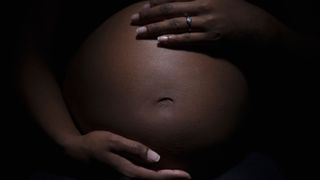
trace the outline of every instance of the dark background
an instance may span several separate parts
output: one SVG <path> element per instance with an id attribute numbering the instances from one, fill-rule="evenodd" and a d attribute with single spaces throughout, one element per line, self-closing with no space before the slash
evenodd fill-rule
<path id="1" fill-rule="evenodd" d="M 253 2 L 267 10 L 300 34 L 313 38 L 315 43 L 311 45 L 310 52 L 301 53 L 297 56 L 289 56 L 285 59 L 273 59 L 269 55 L 268 58 L 257 59 L 248 66 L 250 70 L 249 77 L 253 91 L 252 99 L 254 103 L 245 135 L 248 139 L 247 144 L 251 149 L 271 155 L 278 163 L 283 174 L 290 179 L 296 178 L 308 179 L 315 175 L 317 168 L 313 163 L 317 163 L 316 154 L 318 127 L 317 123 L 319 119 L 318 114 L 319 103 L 317 86 L 319 82 L 317 61 L 319 60 L 318 52 L 319 26 L 318 6 L 311 0 L 301 1 L 279 0 L 267 1 L 260 0 Z M 3 125 L 3 139 L 2 144 L 5 165 L 12 171 L 11 175 L 22 175 L 26 177 L 35 170 L 50 166 L 61 161 L 64 157 L 61 151 L 35 124 L 17 95 L 15 85 L 15 71 L 16 63 L 19 59 L 24 41 L 22 37 L 25 20 L 33 4 L 40 4 L 46 1 L 13 1 L 8 7 L 10 13 L 6 17 L 4 29 L 9 31 L 4 33 L 4 42 L 6 46 L 2 65 L 4 81 L 2 89 L 4 112 L 2 117 Z M 55 58 L 60 58 L 59 62 L 53 64 L 56 71 L 62 71 L 66 61 L 78 47 L 88 34 L 94 30 L 106 18 L 132 1 L 68 1 L 62 3 L 62 16 L 56 36 L 53 37 L 55 44 L 60 44 L 54 48 Z"/>

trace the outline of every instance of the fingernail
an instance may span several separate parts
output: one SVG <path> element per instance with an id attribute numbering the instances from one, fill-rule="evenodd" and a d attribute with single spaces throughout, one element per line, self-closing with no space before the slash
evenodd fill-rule
<path id="1" fill-rule="evenodd" d="M 140 16 L 137 12 L 135 15 L 134 13 L 131 17 L 131 20 L 134 21 L 138 21 L 140 17 Z"/>
<path id="2" fill-rule="evenodd" d="M 185 177 L 188 179 L 192 179 L 190 175 L 188 173 Z"/>
<path id="3" fill-rule="evenodd" d="M 183 174 L 186 178 L 191 179 L 192 179 L 190 174 L 184 171 L 176 170 L 174 172 L 180 175 Z"/>
<path id="4" fill-rule="evenodd" d="M 160 36 L 157 38 L 158 42 L 164 42 L 168 41 L 168 36 Z"/>
<path id="5" fill-rule="evenodd" d="M 186 174 L 186 175 L 188 179 L 192 179 L 191 175 L 190 174 Z"/>
<path id="6" fill-rule="evenodd" d="M 145 9 L 150 8 L 150 6 L 151 8 L 150 3 L 146 3 L 143 7 Z"/>
<path id="7" fill-rule="evenodd" d="M 144 26 L 137 28 L 136 31 L 137 34 L 141 34 L 147 32 L 147 28 Z"/>
<path id="8" fill-rule="evenodd" d="M 154 150 L 149 149 L 147 153 L 147 157 L 149 161 L 154 162 L 158 162 L 160 159 L 160 155 L 153 151 Z"/>

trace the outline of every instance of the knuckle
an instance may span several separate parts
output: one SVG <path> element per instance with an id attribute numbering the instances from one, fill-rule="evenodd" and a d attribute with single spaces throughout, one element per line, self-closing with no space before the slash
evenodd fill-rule
<path id="1" fill-rule="evenodd" d="M 181 22 L 176 19 L 171 19 L 173 20 L 169 20 L 168 25 L 169 25 L 171 29 L 176 29 L 176 30 L 181 28 L 182 25 Z"/>
<path id="2" fill-rule="evenodd" d="M 110 132 L 108 139 L 109 143 L 115 145 L 113 144 L 117 144 L 119 142 L 119 138 L 115 135 L 111 133 Z"/>
<path id="3" fill-rule="evenodd" d="M 149 2 L 151 6 L 155 6 L 159 4 L 158 0 L 150 0 Z"/>
<path id="4" fill-rule="evenodd" d="M 182 36 L 181 40 L 184 41 L 190 41 L 191 39 L 191 35 L 190 34 L 186 34 Z"/>
<path id="5" fill-rule="evenodd" d="M 209 23 L 214 22 L 216 18 L 214 17 L 216 16 L 210 15 L 207 16 L 203 19 L 205 19 L 205 23 Z"/>
<path id="6" fill-rule="evenodd" d="M 137 178 L 137 174 L 135 173 L 134 172 L 131 168 L 125 168 L 122 173 L 127 177 L 130 178 Z"/>
<path id="7" fill-rule="evenodd" d="M 209 38 L 216 41 L 222 39 L 222 34 L 218 32 L 214 32 L 209 35 L 210 37 Z"/>
<path id="8" fill-rule="evenodd" d="M 112 133 L 108 131 L 104 131 L 103 133 L 107 136 L 112 136 L 113 134 Z"/>
<path id="9" fill-rule="evenodd" d="M 163 15 L 169 15 L 173 10 L 173 5 L 171 4 L 164 4 L 159 6 L 160 14 Z"/>
<path id="10" fill-rule="evenodd" d="M 147 151 L 147 147 L 146 149 L 142 144 L 138 143 L 136 143 L 133 147 L 133 149 L 136 153 L 142 155 L 140 156 L 145 156 Z"/>
<path id="11" fill-rule="evenodd" d="M 148 10 L 141 10 L 139 13 L 140 20 L 141 18 L 142 20 L 148 18 L 150 15 L 150 11 Z"/>
<path id="12" fill-rule="evenodd" d="M 152 33 L 156 33 L 160 32 L 160 27 L 156 24 L 150 24 L 146 26 L 147 30 L 147 32 Z"/>
<path id="13" fill-rule="evenodd" d="M 199 3 L 198 8 L 199 11 L 201 12 L 205 12 L 209 11 L 211 6 L 208 1 L 204 1 L 204 2 Z"/>

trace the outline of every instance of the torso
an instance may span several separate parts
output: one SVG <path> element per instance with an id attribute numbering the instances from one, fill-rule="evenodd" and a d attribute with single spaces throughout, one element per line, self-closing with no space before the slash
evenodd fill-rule
<path id="1" fill-rule="evenodd" d="M 196 52 L 171 50 L 157 47 L 156 41 L 150 40 L 135 40 L 135 27 L 130 26 L 130 16 L 144 4 L 138 3 L 121 11 L 109 19 L 96 30 L 83 45 L 78 54 L 69 67 L 64 84 L 64 95 L 74 119 L 82 132 L 86 133 L 95 130 L 107 130 L 141 142 L 154 149 L 162 155 L 164 166 L 180 166 L 179 162 L 174 158 L 181 154 L 188 154 L 200 149 L 209 147 L 222 141 L 232 133 L 238 121 L 246 99 L 246 83 L 240 71 L 233 65 L 225 60 L 211 57 Z"/>

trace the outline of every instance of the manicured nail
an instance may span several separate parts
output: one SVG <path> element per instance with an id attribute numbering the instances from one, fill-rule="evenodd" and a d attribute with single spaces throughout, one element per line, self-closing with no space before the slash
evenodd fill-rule
<path id="1" fill-rule="evenodd" d="M 178 170 L 173 170 L 174 173 L 178 175 L 182 175 L 189 179 L 191 179 L 191 175 L 188 173 L 184 171 Z"/>
<path id="2" fill-rule="evenodd" d="M 160 159 L 160 155 L 153 151 L 154 150 L 149 149 L 147 153 L 147 157 L 149 161 L 154 162 L 158 162 Z"/>
<path id="3" fill-rule="evenodd" d="M 170 174 L 174 175 L 178 177 L 184 177 L 182 178 L 192 179 L 191 175 L 189 173 L 182 170 L 174 170 L 167 169 L 163 170 L 159 170 L 158 172 L 166 174 Z"/>
<path id="4" fill-rule="evenodd" d="M 168 39 L 168 36 L 160 36 L 157 38 L 158 42 L 164 42 L 168 41 L 169 37 Z"/>
<path id="5" fill-rule="evenodd" d="M 185 174 L 186 176 L 186 178 L 191 179 L 192 179 L 191 175 L 187 173 Z"/>
<path id="6" fill-rule="evenodd" d="M 140 16 L 137 12 L 135 15 L 134 13 L 131 17 L 131 20 L 134 21 L 138 21 L 140 17 Z"/>
<path id="7" fill-rule="evenodd" d="M 188 179 L 192 179 L 190 174 L 186 173 L 183 175 Z"/>
<path id="8" fill-rule="evenodd" d="M 143 7 L 145 9 L 150 8 L 150 6 L 151 8 L 150 3 L 146 3 Z"/>
<path id="9" fill-rule="evenodd" d="M 147 28 L 144 26 L 137 28 L 136 31 L 137 34 L 142 34 L 147 32 Z"/>

